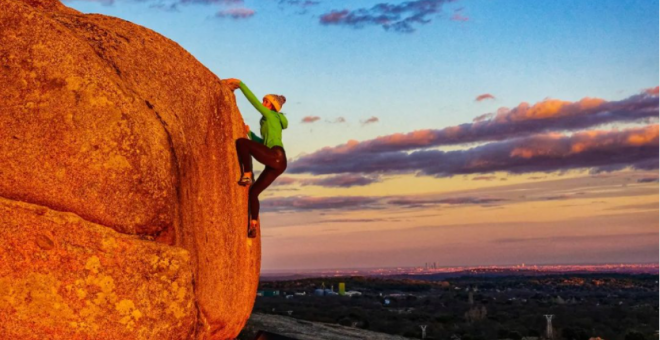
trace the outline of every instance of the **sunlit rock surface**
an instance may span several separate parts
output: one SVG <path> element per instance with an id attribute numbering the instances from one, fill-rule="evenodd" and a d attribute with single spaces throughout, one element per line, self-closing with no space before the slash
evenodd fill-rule
<path id="1" fill-rule="evenodd" d="M 194 331 L 196 316 L 189 255 L 184 249 L 142 240 L 84 220 L 75 214 L 59 212 L 40 206 L 0 198 L 0 285 L 0 333 L 3 339 L 48 339 L 66 334 L 69 339 L 189 339 Z"/>
<path id="2" fill-rule="evenodd" d="M 91 332 L 95 327 L 120 340 L 128 322 L 115 324 L 118 328 L 109 328 L 96 319 L 97 325 L 88 324 L 82 304 L 75 304 L 63 289 L 79 280 L 86 281 L 92 273 L 84 267 L 92 256 L 98 257 L 104 274 L 120 273 L 123 265 L 134 265 L 137 273 L 152 273 L 141 265 L 150 263 L 152 254 L 143 243 L 156 242 L 170 251 L 153 252 L 182 262 L 180 271 L 191 270 L 194 284 L 175 281 L 180 289 L 193 290 L 195 322 L 191 336 L 198 339 L 231 339 L 240 331 L 250 314 L 256 293 L 260 263 L 260 240 L 246 238 L 246 190 L 236 185 L 239 170 L 234 147 L 235 139 L 244 135 L 243 121 L 235 105 L 235 98 L 219 79 L 176 43 L 148 29 L 117 18 L 79 13 L 54 0 L 3 0 L 0 12 L 0 198 L 43 207 L 49 211 L 76 214 L 82 221 L 73 231 L 68 224 L 49 224 L 38 217 L 32 225 L 0 214 L 0 234 L 17 229 L 33 241 L 4 243 L 0 250 L 0 259 L 22 253 L 20 280 L 7 291 L 7 284 L 0 291 L 0 322 L 28 335 L 30 329 L 47 329 L 52 339 L 86 338 L 80 327 L 72 328 L 70 323 L 85 324 Z M 30 261 L 37 254 L 53 254 L 35 246 L 39 227 L 63 228 L 74 237 L 88 237 L 89 242 L 67 248 L 54 248 L 74 266 L 83 266 L 80 273 L 68 273 L 70 269 L 49 260 L 41 267 Z M 39 294 L 48 284 L 65 301 L 74 320 L 45 317 L 30 307 L 32 293 Z M 167 333 L 140 305 L 138 299 L 126 298 L 122 310 L 139 310 L 143 317 L 130 319 L 133 335 Z M 145 240 L 109 257 L 93 238 L 115 232 L 128 235 L 137 235 Z M 141 286 L 154 288 L 148 274 L 141 283 L 137 277 L 120 288 L 137 292 Z M 173 337 L 179 336 L 190 323 L 171 324 Z M 5 295 L 22 288 L 24 295 Z M 126 237 L 126 245 L 137 240 Z"/>

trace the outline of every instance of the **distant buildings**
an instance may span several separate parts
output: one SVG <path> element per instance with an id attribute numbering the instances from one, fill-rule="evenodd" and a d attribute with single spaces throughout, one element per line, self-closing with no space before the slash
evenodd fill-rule
<path id="1" fill-rule="evenodd" d="M 467 322 L 470 323 L 477 321 L 479 321 L 485 319 L 487 315 L 487 311 L 486 307 L 482 305 L 483 306 L 470 308 L 471 309 L 466 312 L 465 312 L 464 316 Z"/>
<path id="2" fill-rule="evenodd" d="M 354 296 L 359 296 L 363 293 L 356 291 L 346 291 L 345 283 L 342 282 L 338 284 L 339 291 L 337 292 L 334 291 L 334 286 L 331 286 L 331 289 L 327 289 L 323 283 L 321 288 L 315 289 L 313 294 L 316 296 L 339 296 L 337 295 L 353 297 Z"/>
<path id="3" fill-rule="evenodd" d="M 353 296 L 361 296 L 362 294 L 361 292 L 357 291 L 348 291 L 344 293 L 346 294 L 344 295 L 352 297 Z"/>
<path id="4" fill-rule="evenodd" d="M 263 290 L 257 292 L 257 296 L 271 297 L 280 295 L 280 291 L 278 290 Z"/>

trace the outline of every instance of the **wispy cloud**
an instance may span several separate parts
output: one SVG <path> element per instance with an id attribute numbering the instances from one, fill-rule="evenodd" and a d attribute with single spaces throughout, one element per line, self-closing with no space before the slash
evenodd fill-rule
<path id="1" fill-rule="evenodd" d="M 392 218 L 357 218 L 347 219 L 338 218 L 334 219 L 331 219 L 319 221 L 314 224 L 337 223 L 365 223 L 386 222 L 397 222 L 401 221 L 400 219 Z"/>
<path id="2" fill-rule="evenodd" d="M 379 122 L 379 118 L 374 116 L 371 117 L 365 120 L 361 121 L 361 122 L 363 126 L 366 125 L 371 124 Z"/>
<path id="3" fill-rule="evenodd" d="M 349 198 L 345 196 L 333 196 L 316 199 L 305 196 L 297 196 L 281 198 L 268 198 L 272 207 L 267 210 L 307 211 L 314 210 L 321 210 L 327 206 L 331 206 L 333 210 L 329 215 L 339 219 L 335 214 L 342 211 L 351 212 L 362 210 L 380 210 L 396 208 L 417 210 L 421 208 L 452 207 L 458 208 L 462 207 L 477 206 L 488 208 L 510 206 L 525 202 L 546 202 L 579 199 L 583 201 L 592 201 L 588 204 L 598 204 L 597 200 L 630 197 L 657 197 L 657 189 L 650 184 L 625 188 L 621 185 L 631 182 L 630 174 L 621 172 L 612 174 L 606 178 L 597 177 L 599 185 L 594 185 L 594 176 L 567 177 L 562 179 L 542 182 L 519 183 L 499 186 L 430 194 L 426 193 L 420 194 L 396 195 Z M 638 174 L 638 178 L 653 178 L 653 171 Z M 352 219 L 371 218 L 373 217 L 353 216 L 344 219 Z M 346 199 L 350 200 L 347 204 L 341 203 Z M 433 210 L 433 216 L 437 215 L 437 210 Z M 276 190 L 282 187 L 277 187 L 269 190 Z M 386 218 L 379 214 L 377 218 Z M 424 217 L 417 214 L 415 218 Z M 285 178 L 281 177 L 276 182 Z M 582 188 L 578 191 L 573 189 Z"/>
<path id="4" fill-rule="evenodd" d="M 277 178 L 277 180 L 272 183 L 272 186 L 282 186 L 291 185 L 297 183 L 298 180 L 292 177 L 285 176 L 281 176 Z"/>
<path id="5" fill-rule="evenodd" d="M 317 186 L 337 188 L 348 188 L 356 186 L 364 186 L 376 183 L 381 182 L 381 178 L 378 176 L 368 176 L 357 174 L 342 174 L 321 178 L 308 178 L 298 179 L 286 176 L 278 178 L 278 180 L 273 184 L 278 185 L 288 185 L 299 184 L 303 186 Z"/>
<path id="6" fill-rule="evenodd" d="M 495 98 L 492 94 L 486 93 L 480 95 L 475 98 L 475 101 L 479 102 L 487 99 L 494 100 Z"/>
<path id="7" fill-rule="evenodd" d="M 647 232 L 645 233 L 629 233 L 623 234 L 601 235 L 596 234 L 584 235 L 549 236 L 545 237 L 517 238 L 502 238 L 493 240 L 492 243 L 502 243 L 506 244 L 511 243 L 527 243 L 550 244 L 566 242 L 575 243 L 581 243 L 586 241 L 601 240 L 610 240 L 614 241 L 623 239 L 634 238 L 641 238 L 658 237 L 658 232 Z"/>
<path id="8" fill-rule="evenodd" d="M 315 6 L 321 3 L 319 1 L 305 0 L 280 0 L 277 2 L 281 5 L 294 6 L 304 8 Z"/>
<path id="9" fill-rule="evenodd" d="M 349 196 L 319 197 L 301 196 L 294 196 L 292 197 L 272 198 L 261 201 L 261 207 L 266 211 L 284 211 L 325 210 L 336 209 L 347 210 L 352 210 L 365 209 L 378 201 L 380 199 L 373 197 Z"/>
<path id="10" fill-rule="evenodd" d="M 308 185 L 312 185 L 326 187 L 336 187 L 347 188 L 357 186 L 364 186 L 379 182 L 382 180 L 376 176 L 366 176 L 355 174 L 342 174 L 338 175 L 324 178 L 304 179 L 299 181 L 301 185 L 305 186 Z"/>
<path id="11" fill-rule="evenodd" d="M 511 173 L 550 172 L 589 168 L 595 171 L 611 171 L 631 167 L 637 169 L 658 169 L 658 125 L 652 125 L 641 128 L 634 128 L 623 130 L 579 132 L 569 136 L 555 133 L 537 135 L 490 143 L 469 149 L 452 151 L 423 150 L 410 153 L 402 152 L 384 152 L 378 153 L 366 152 L 362 149 L 348 147 L 344 153 L 329 152 L 322 150 L 300 158 L 288 166 L 291 173 L 335 174 L 344 173 L 417 173 L 441 177 L 445 177 L 462 174 L 490 173 L 500 171 Z"/>
<path id="12" fill-rule="evenodd" d="M 212 5 L 225 5 L 227 0 L 176 0 L 175 3 L 186 4 L 193 4 Z"/>
<path id="13" fill-rule="evenodd" d="M 315 7 L 321 3 L 319 1 L 307 0 L 277 0 L 280 9 L 285 9 L 292 8 L 296 9 L 296 14 L 301 15 L 307 14 L 311 8 Z"/>
<path id="14" fill-rule="evenodd" d="M 343 117 L 339 117 L 334 120 L 329 122 L 332 123 L 345 123 L 346 121 L 347 120 Z"/>
<path id="15" fill-rule="evenodd" d="M 264 211 L 299 211 L 322 210 L 338 210 L 345 211 L 379 209 L 384 209 L 388 206 L 395 206 L 407 209 L 413 209 L 441 205 L 485 205 L 499 203 L 507 200 L 499 198 L 477 197 L 469 197 L 465 196 L 430 199 L 425 199 L 414 196 L 399 197 L 389 196 L 382 197 L 348 196 L 315 197 L 307 196 L 291 196 L 285 197 L 269 198 L 261 201 L 261 206 Z"/>
<path id="16" fill-rule="evenodd" d="M 474 181 L 492 181 L 497 179 L 497 176 L 494 176 L 489 175 L 485 176 L 476 176 L 471 179 Z"/>
<path id="17" fill-rule="evenodd" d="M 108 6 L 113 5 L 115 2 L 115 0 L 62 0 L 62 2 L 75 2 L 73 1 L 86 2 L 99 3 L 103 5 Z"/>
<path id="18" fill-rule="evenodd" d="M 221 18 L 242 19 L 246 19 L 251 17 L 255 15 L 255 11 L 251 9 L 243 7 L 237 7 L 235 8 L 230 8 L 222 10 L 216 13 L 216 17 Z"/>
<path id="19" fill-rule="evenodd" d="M 301 123 L 313 123 L 320 120 L 321 118 L 318 116 L 305 116 L 301 121 Z"/>
<path id="20" fill-rule="evenodd" d="M 244 0 L 128 0 L 135 2 L 150 3 L 149 8 L 167 11 L 178 11 L 180 5 L 203 5 L 219 7 L 221 9 L 216 12 L 215 17 L 220 18 L 243 19 L 249 18 L 255 15 L 255 11 L 252 9 L 244 6 Z M 116 0 L 77 0 L 81 1 L 98 2 L 107 5 L 113 5 Z M 76 0 L 68 0 L 72 2 Z"/>
<path id="21" fill-rule="evenodd" d="M 446 198 L 426 200 L 412 199 L 398 199 L 389 201 L 388 204 L 393 205 L 400 206 L 404 206 L 409 208 L 414 207 L 426 207 L 432 205 L 479 205 L 495 203 L 505 201 L 504 199 L 496 198 L 470 197 L 456 197 L 452 198 Z"/>
<path id="22" fill-rule="evenodd" d="M 460 13 L 454 13 L 450 19 L 450 20 L 454 21 L 458 21 L 465 22 L 469 21 L 469 18 L 465 16 L 464 16 Z"/>
<path id="23" fill-rule="evenodd" d="M 367 26 L 380 26 L 387 30 L 402 33 L 411 33 L 416 31 L 415 26 L 426 24 L 432 21 L 431 17 L 440 12 L 443 5 L 452 0 L 417 0 L 403 2 L 398 4 L 380 3 L 370 8 L 362 8 L 354 10 L 342 9 L 344 10 L 333 10 L 320 16 L 320 23 L 324 25 L 341 25 L 356 28 L 361 28 Z"/>

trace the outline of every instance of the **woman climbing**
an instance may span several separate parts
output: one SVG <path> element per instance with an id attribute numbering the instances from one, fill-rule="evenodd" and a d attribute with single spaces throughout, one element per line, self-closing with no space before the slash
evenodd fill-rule
<path id="1" fill-rule="evenodd" d="M 249 208 L 250 214 L 249 218 L 248 237 L 253 238 L 257 236 L 257 230 L 260 226 L 259 217 L 259 203 L 258 196 L 280 175 L 284 172 L 287 166 L 287 161 L 282 141 L 282 130 L 287 128 L 288 122 L 286 118 L 280 111 L 286 100 L 284 96 L 272 94 L 266 95 L 261 103 L 244 83 L 238 79 L 231 78 L 223 81 L 232 91 L 239 87 L 248 100 L 262 115 L 260 122 L 260 133 L 263 138 L 259 137 L 246 126 L 246 132 L 250 139 L 240 138 L 236 141 L 236 147 L 242 174 L 238 184 L 245 186 L 251 186 L 249 190 Z M 266 166 L 257 180 L 253 182 L 252 157 Z"/>

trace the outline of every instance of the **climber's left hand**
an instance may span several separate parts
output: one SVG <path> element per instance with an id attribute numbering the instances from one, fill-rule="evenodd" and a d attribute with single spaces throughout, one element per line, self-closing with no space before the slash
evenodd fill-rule
<path id="1" fill-rule="evenodd" d="M 230 79 L 226 79 L 222 80 L 223 84 L 229 88 L 232 91 L 236 90 L 238 88 L 241 81 L 241 80 L 234 78 L 228 78 Z"/>

